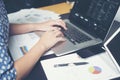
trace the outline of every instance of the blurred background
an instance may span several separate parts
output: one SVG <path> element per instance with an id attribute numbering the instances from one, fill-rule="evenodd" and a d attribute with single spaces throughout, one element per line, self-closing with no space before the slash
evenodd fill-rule
<path id="1" fill-rule="evenodd" d="M 10 13 L 15 12 L 21 9 L 23 9 L 28 8 L 26 9 L 31 8 L 36 8 L 50 5 L 59 3 L 64 2 L 73 1 L 75 0 L 3 0 L 5 4 L 6 8 L 9 14 Z"/>

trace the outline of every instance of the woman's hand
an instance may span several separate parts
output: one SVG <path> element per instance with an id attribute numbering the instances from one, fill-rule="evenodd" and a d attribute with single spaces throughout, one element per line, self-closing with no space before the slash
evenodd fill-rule
<path id="1" fill-rule="evenodd" d="M 39 44 L 45 48 L 45 50 L 47 50 L 52 47 L 57 43 L 63 41 L 65 41 L 65 39 L 61 31 L 57 29 L 49 31 L 48 31 L 44 33 L 40 39 L 39 43 L 41 43 Z"/>
<path id="2" fill-rule="evenodd" d="M 62 27 L 66 30 L 66 28 L 67 30 L 66 25 L 63 20 L 59 19 L 55 20 L 51 20 L 41 23 L 36 23 L 32 26 L 34 26 L 34 30 L 47 31 L 51 30 L 55 30 L 59 27 L 55 27 L 55 25 L 58 25 Z"/>
<path id="3" fill-rule="evenodd" d="M 10 24 L 10 34 L 13 35 L 26 33 L 30 32 L 39 31 L 45 31 L 43 32 L 47 31 L 54 30 L 58 28 L 57 26 L 59 26 L 63 27 L 63 29 L 67 30 L 66 25 L 63 20 L 59 19 L 55 20 L 51 20 L 40 23 L 33 23 L 19 24 Z M 57 25 L 56 27 L 54 26 Z"/>

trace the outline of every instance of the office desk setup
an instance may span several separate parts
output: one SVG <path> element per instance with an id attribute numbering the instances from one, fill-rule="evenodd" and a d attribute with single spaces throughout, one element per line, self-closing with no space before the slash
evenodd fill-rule
<path id="1" fill-rule="evenodd" d="M 35 66 L 31 72 L 24 80 L 50 80 L 48 79 L 47 78 L 47 77 L 41 63 L 39 63 L 43 60 L 46 60 L 58 57 L 54 54 L 49 54 L 51 55 L 42 56 Z M 39 8 L 38 7 L 38 11 L 40 9 L 45 10 L 49 10 L 54 12 L 58 14 L 60 14 L 61 18 L 64 19 L 68 18 L 69 16 L 69 14 L 73 6 L 70 4 L 64 3 L 60 3 L 58 4 L 52 5 Z M 72 54 L 74 54 L 75 53 L 81 57 L 82 58 L 86 58 L 90 57 L 94 55 L 100 55 L 98 54 L 103 53 L 106 51 L 102 48 L 103 44 L 100 44 L 98 45 L 86 48 L 79 50 L 78 50 Z M 54 67 L 64 66 L 68 66 L 70 64 L 68 63 L 66 64 L 61 64 L 63 65 L 59 64 L 61 65 L 55 65 Z M 89 63 L 85 62 L 83 63 L 72 63 L 75 65 L 82 65 L 86 64 L 85 65 Z M 95 66 L 93 67 L 95 67 L 100 70 L 98 71 L 100 72 L 96 72 L 92 74 L 98 74 L 102 71 L 101 70 L 99 67 Z M 37 32 L 35 33 L 39 35 L 39 32 Z M 115 80 L 117 80 L 116 78 Z"/>

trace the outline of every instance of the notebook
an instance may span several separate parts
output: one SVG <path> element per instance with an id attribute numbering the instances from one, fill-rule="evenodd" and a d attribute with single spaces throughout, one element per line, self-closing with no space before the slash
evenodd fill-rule
<path id="1" fill-rule="evenodd" d="M 113 35 L 105 42 L 104 46 L 106 50 L 108 53 L 108 54 L 111 58 L 119 72 L 120 72 L 120 27 L 116 30 L 118 31 L 115 31 Z M 120 76 L 119 75 L 119 77 L 120 77 Z"/>
<path id="2" fill-rule="evenodd" d="M 119 7 L 120 3 L 120 1 L 118 0 L 76 0 L 76 1 L 70 13 L 69 19 L 65 20 L 66 25 L 68 29 L 69 30 L 62 30 L 67 40 L 65 42 L 59 43 L 54 47 L 52 49 L 55 53 L 58 56 L 70 53 L 84 48 L 99 44 L 103 42 L 108 31 L 111 25 L 114 20 L 114 16 L 115 17 Z"/>

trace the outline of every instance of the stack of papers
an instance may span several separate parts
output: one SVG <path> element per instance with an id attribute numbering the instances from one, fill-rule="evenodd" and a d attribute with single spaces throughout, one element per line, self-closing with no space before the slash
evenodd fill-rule
<path id="1" fill-rule="evenodd" d="M 53 19 L 59 19 L 60 18 L 59 14 L 57 14 L 51 11 L 39 9 L 40 10 L 32 8 L 30 9 L 23 9 L 19 11 L 14 13 L 8 14 L 9 22 L 12 23 L 19 23 L 17 24 L 26 23 L 37 23 L 40 22 L 38 23 L 42 22 Z"/>
<path id="2" fill-rule="evenodd" d="M 75 53 L 76 54 L 71 54 L 64 56 L 50 59 L 41 61 L 42 66 L 44 70 L 48 80 L 110 80 L 110 79 L 119 75 L 119 73 L 115 66 L 114 65 L 111 61 L 113 60 L 109 59 L 108 55 L 105 54 L 107 53 L 102 53 L 99 55 L 94 56 L 89 58 L 83 59 L 80 57 Z"/>

